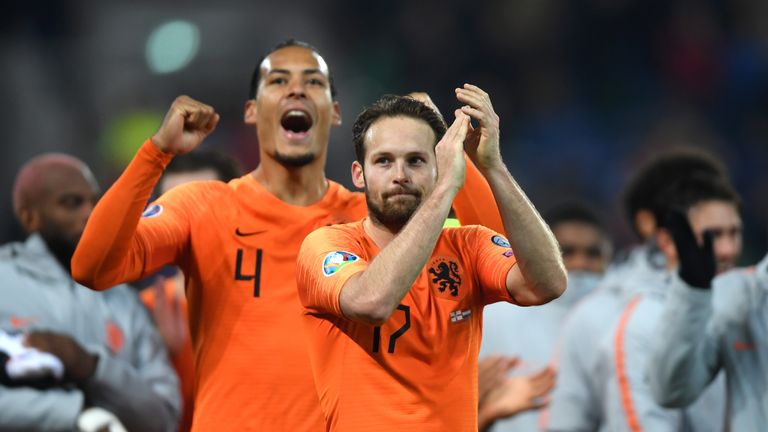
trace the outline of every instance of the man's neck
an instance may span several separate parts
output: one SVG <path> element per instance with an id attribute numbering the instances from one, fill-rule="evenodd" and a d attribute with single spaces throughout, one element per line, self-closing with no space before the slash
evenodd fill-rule
<path id="1" fill-rule="evenodd" d="M 265 189 L 282 201 L 294 206 L 305 206 L 313 204 L 321 200 L 328 188 L 328 183 L 325 177 L 323 161 L 318 160 L 302 167 L 287 167 L 270 158 L 263 158 L 259 166 L 251 174 Z"/>
<path id="2" fill-rule="evenodd" d="M 402 230 L 403 226 L 395 226 L 389 227 L 377 222 L 369 216 L 363 222 L 363 227 L 366 233 L 374 242 L 380 250 L 384 249 L 395 237 Z"/>

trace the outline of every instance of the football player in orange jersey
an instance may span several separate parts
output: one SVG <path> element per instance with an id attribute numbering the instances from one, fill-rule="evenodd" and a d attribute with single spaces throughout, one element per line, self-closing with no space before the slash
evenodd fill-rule
<path id="1" fill-rule="evenodd" d="M 562 294 L 566 284 L 565 271 L 554 236 L 505 167 L 499 153 L 499 121 L 487 93 L 475 86 L 467 84 L 456 90 L 457 99 L 465 105 L 455 112 L 455 121 L 447 131 L 433 111 L 406 97 L 384 97 L 359 115 L 352 130 L 357 158 L 352 167 L 354 184 L 365 188 L 369 217 L 357 222 L 320 228 L 305 238 L 299 255 L 297 279 L 309 341 L 314 378 L 329 431 L 390 430 L 407 431 L 477 430 L 477 363 L 481 334 L 483 305 L 503 300 L 526 306 L 546 303 Z M 478 226 L 443 228 L 443 222 L 464 179 L 463 145 L 491 186 L 509 240 L 489 229 Z M 470 116 L 478 122 L 478 128 L 471 127 Z"/>
<path id="2" fill-rule="evenodd" d="M 199 182 L 178 186 L 143 210 L 153 188 L 173 156 L 193 151 L 214 129 L 220 117 L 212 107 L 183 95 L 175 100 L 158 131 L 141 147 L 133 161 L 96 206 L 73 259 L 74 277 L 94 289 L 105 289 L 116 282 L 139 279 L 170 263 L 178 266 L 184 271 L 195 360 L 195 409 L 192 430 L 265 430 L 316 431 L 325 428 L 313 382 L 295 282 L 296 258 L 303 238 L 317 227 L 361 219 L 366 213 L 364 194 L 349 191 L 324 176 L 330 130 L 342 120 L 328 66 L 315 49 L 301 42 L 289 41 L 276 47 L 260 63 L 252 79 L 249 99 L 245 104 L 244 123 L 253 126 L 258 137 L 260 164 L 253 172 L 229 182 Z M 455 212 L 464 223 L 481 222 L 491 226 L 498 217 L 487 182 L 459 194 L 473 196 L 463 203 L 477 203 L 477 197 L 488 194 L 482 212 L 469 212 L 457 196 Z M 475 172 L 475 180 L 482 175 L 469 165 L 466 183 Z"/>

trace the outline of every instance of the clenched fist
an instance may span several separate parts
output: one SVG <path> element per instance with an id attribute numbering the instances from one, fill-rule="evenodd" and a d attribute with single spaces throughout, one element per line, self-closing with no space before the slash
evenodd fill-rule
<path id="1" fill-rule="evenodd" d="M 154 145 L 165 153 L 176 155 L 186 154 L 195 149 L 215 128 L 219 120 L 219 116 L 212 107 L 195 100 L 187 96 L 179 96 L 174 101 L 166 115 L 160 128 L 151 138 Z"/>

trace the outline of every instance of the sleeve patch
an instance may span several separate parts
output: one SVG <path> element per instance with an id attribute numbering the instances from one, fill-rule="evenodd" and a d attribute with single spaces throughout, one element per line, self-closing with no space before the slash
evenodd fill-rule
<path id="1" fill-rule="evenodd" d="M 510 248 L 510 244 L 507 239 L 499 235 L 494 235 L 491 239 L 492 243 L 498 246 L 505 248 Z"/>
<path id="2" fill-rule="evenodd" d="M 141 216 L 144 218 L 148 218 L 157 216 L 163 213 L 163 206 L 159 204 L 153 204 L 151 205 L 145 209 Z"/>
<path id="3" fill-rule="evenodd" d="M 343 251 L 335 251 L 326 255 L 323 261 L 323 274 L 327 277 L 331 276 L 339 271 L 345 266 L 358 260 L 359 257 L 351 253 Z"/>

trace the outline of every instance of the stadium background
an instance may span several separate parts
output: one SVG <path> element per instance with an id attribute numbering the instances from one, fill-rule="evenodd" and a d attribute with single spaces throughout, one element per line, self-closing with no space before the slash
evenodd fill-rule
<path id="1" fill-rule="evenodd" d="M 15 172 L 30 156 L 49 151 L 67 152 L 82 158 L 92 167 L 103 188 L 109 186 L 145 138 L 155 130 L 175 95 L 187 94 L 215 107 L 223 119 L 205 145 L 234 154 L 248 170 L 259 162 L 251 130 L 242 125 L 242 112 L 255 59 L 275 43 L 294 36 L 317 46 L 333 68 L 345 124 L 332 133 L 328 169 L 329 177 L 351 187 L 349 166 L 353 158 L 350 128 L 359 109 L 384 94 L 427 90 L 445 114 L 454 108 L 453 88 L 467 81 L 487 89 L 502 120 L 502 150 L 508 166 L 540 210 L 567 199 L 583 200 L 598 209 L 620 246 L 634 240 L 618 200 L 632 170 L 659 150 L 684 143 L 710 149 L 721 157 L 744 201 L 745 241 L 744 263 L 753 263 L 766 252 L 768 203 L 768 3 L 763 0 L 702 1 L 684 0 L 538 0 L 467 2 L 429 0 L 373 2 L 347 0 L 262 2 L 231 0 L 213 2 L 56 0 L 7 2 L 0 17 L 1 70 L 0 144 L 0 242 L 24 238 L 12 214 L 10 189 Z"/>

